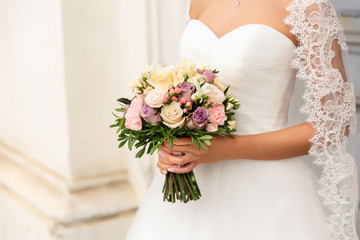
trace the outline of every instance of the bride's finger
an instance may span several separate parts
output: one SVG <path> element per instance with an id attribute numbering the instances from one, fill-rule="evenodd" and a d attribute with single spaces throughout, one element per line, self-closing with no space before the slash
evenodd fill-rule
<path id="1" fill-rule="evenodd" d="M 160 173 L 161 173 L 165 175 L 166 173 L 167 175 L 167 170 L 165 169 L 171 168 L 171 165 L 164 164 L 158 161 L 157 164 L 158 169 L 159 167 Z"/>
<path id="2" fill-rule="evenodd" d="M 186 155 L 179 157 L 172 155 L 162 151 L 159 151 L 159 161 L 165 164 L 174 165 L 183 165 L 189 162 L 191 162 L 191 158 L 189 156 L 191 155 Z"/>
<path id="3" fill-rule="evenodd" d="M 167 171 L 175 173 L 187 173 L 194 169 L 197 165 L 197 162 L 191 162 L 182 167 L 179 167 L 173 166 L 167 169 Z"/>

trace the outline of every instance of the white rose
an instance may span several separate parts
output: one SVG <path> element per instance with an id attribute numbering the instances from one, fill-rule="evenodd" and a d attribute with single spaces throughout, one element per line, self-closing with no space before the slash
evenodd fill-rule
<path id="1" fill-rule="evenodd" d="M 228 121 L 229 126 L 228 126 L 230 130 L 234 129 L 236 124 L 236 120 L 232 120 Z"/>
<path id="2" fill-rule="evenodd" d="M 161 110 L 160 116 L 161 116 L 165 125 L 171 128 L 175 128 L 177 127 L 181 128 L 183 127 L 185 123 L 185 119 L 183 115 L 183 111 L 177 102 L 172 102 L 171 104 L 167 105 L 164 106 Z"/>
<path id="3" fill-rule="evenodd" d="M 162 101 L 165 95 L 166 95 L 166 91 L 159 87 L 157 87 L 154 89 L 149 91 L 146 97 L 145 96 L 145 101 L 150 107 L 155 108 L 159 108 L 163 105 Z"/>
<path id="4" fill-rule="evenodd" d="M 196 63 L 194 63 L 190 61 L 182 61 L 180 65 L 180 71 L 185 74 L 186 74 L 190 77 L 196 74 L 197 72 L 197 68 L 195 64 Z"/>
<path id="5" fill-rule="evenodd" d="M 225 99 L 226 99 L 225 94 L 214 85 L 212 84 L 205 83 L 201 88 L 202 94 L 208 96 L 210 100 L 216 104 L 222 104 Z"/>

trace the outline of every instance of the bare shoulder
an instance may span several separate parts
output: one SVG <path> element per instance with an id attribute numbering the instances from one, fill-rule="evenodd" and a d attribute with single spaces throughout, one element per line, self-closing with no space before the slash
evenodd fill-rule
<path id="1" fill-rule="evenodd" d="M 189 12 L 190 18 L 194 19 L 198 18 L 198 17 L 206 7 L 211 1 L 212 0 L 190 0 L 190 7 Z"/>

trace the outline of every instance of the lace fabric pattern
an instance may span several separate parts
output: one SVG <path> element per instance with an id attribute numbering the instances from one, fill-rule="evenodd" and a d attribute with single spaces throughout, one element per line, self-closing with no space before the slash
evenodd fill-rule
<path id="1" fill-rule="evenodd" d="M 347 146 L 350 134 L 354 135 L 356 131 L 356 109 L 353 85 L 346 75 L 342 59 L 342 50 L 346 55 L 347 47 L 342 27 L 333 6 L 329 0 L 293 0 L 287 8 L 288 15 L 284 21 L 290 28 L 290 32 L 297 38 L 298 46 L 295 51 L 295 57 L 291 65 L 297 70 L 297 77 L 305 82 L 305 91 L 303 95 L 305 103 L 300 111 L 307 117 L 306 122 L 310 123 L 314 129 L 315 133 L 314 137 L 310 139 L 311 145 L 309 152 L 314 164 L 320 167 L 321 173 L 319 194 L 322 198 L 326 211 L 332 239 L 337 240 L 357 240 L 356 219 L 358 205 L 357 170 L 354 158 L 347 150 Z"/>

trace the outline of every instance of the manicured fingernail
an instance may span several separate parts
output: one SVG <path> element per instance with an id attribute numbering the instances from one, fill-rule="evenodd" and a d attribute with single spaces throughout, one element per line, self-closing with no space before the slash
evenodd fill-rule
<path id="1" fill-rule="evenodd" d="M 172 150 L 172 154 L 178 157 L 184 156 L 185 154 L 181 152 L 173 151 Z"/>
<path id="2" fill-rule="evenodd" d="M 180 168 L 182 166 L 180 165 L 173 165 L 170 167 L 175 168 Z"/>
<path id="3" fill-rule="evenodd" d="M 176 172 L 175 169 L 169 168 L 168 167 L 167 171 L 175 173 Z"/>
<path id="4" fill-rule="evenodd" d="M 163 151 L 159 151 L 159 155 L 163 157 L 165 157 L 165 153 Z"/>
<path id="5" fill-rule="evenodd" d="M 162 174 L 166 175 L 167 173 L 167 171 L 165 170 L 160 171 L 162 172 Z"/>

